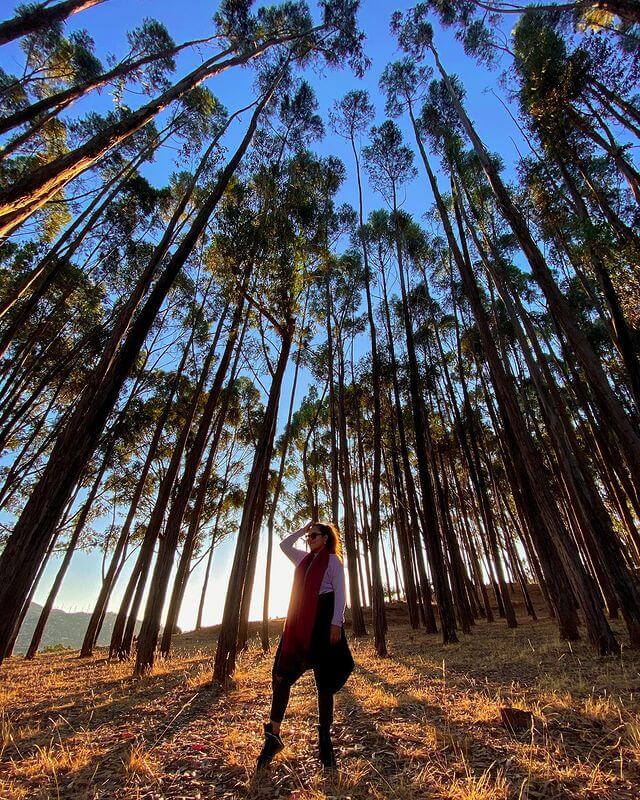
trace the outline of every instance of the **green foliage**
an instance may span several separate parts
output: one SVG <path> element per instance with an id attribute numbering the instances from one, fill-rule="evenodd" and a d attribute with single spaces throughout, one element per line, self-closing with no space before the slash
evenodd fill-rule
<path id="1" fill-rule="evenodd" d="M 416 177 L 417 171 L 413 164 L 414 156 L 412 150 L 403 143 L 402 135 L 398 126 L 392 120 L 387 120 L 379 126 L 374 126 L 371 131 L 371 144 L 364 148 L 365 166 L 373 187 L 389 200 L 396 197 L 399 186 Z"/>
<path id="2" fill-rule="evenodd" d="M 145 18 L 140 26 L 127 33 L 127 39 L 130 47 L 129 60 L 136 60 L 143 56 L 157 54 L 158 58 L 153 60 L 149 65 L 145 66 L 145 77 L 147 82 L 156 87 L 162 87 L 166 81 L 166 74 L 174 72 L 176 67 L 174 57 L 165 53 L 175 47 L 175 42 L 164 25 L 155 19 Z"/>
<path id="3" fill-rule="evenodd" d="M 397 38 L 402 51 L 420 61 L 428 48 L 431 46 L 433 37 L 433 27 L 428 19 L 429 7 L 427 3 L 419 3 L 411 9 L 404 13 L 397 11 L 392 14 L 390 27 L 392 32 Z"/>
<path id="4" fill-rule="evenodd" d="M 26 57 L 26 68 L 36 80 L 26 82 L 36 98 L 43 98 L 54 94 L 66 86 L 80 84 L 100 74 L 104 68 L 94 53 L 95 42 L 86 30 L 75 31 L 67 37 L 62 36 L 53 29 L 47 29 L 44 33 L 40 31 L 24 38 L 20 43 Z"/>
<path id="5" fill-rule="evenodd" d="M 4 69 L 0 68 L 0 94 L 3 100 L 0 110 L 0 115 L 3 117 L 28 105 L 28 95 L 25 87 L 17 76 L 6 72 Z"/>
<path id="6" fill-rule="evenodd" d="M 346 138 L 354 139 L 357 134 L 362 131 L 370 124 L 374 117 L 374 108 L 366 91 L 362 90 L 354 90 L 349 92 L 340 100 L 335 102 L 329 116 L 333 130 Z"/>
<path id="7" fill-rule="evenodd" d="M 195 407 L 190 447 L 240 298 L 243 316 L 214 425 L 222 430 L 200 518 L 196 521 L 193 493 L 181 528 L 198 523 L 196 553 L 235 532 L 256 445 L 263 430 L 270 377 L 283 344 L 300 365 L 304 396 L 293 412 L 278 518 L 287 523 L 332 512 L 336 465 L 342 501 L 350 488 L 355 498 L 358 536 L 367 535 L 377 405 L 382 425 L 381 515 L 393 536 L 412 502 L 430 502 L 409 480 L 417 468 L 414 417 L 408 398 L 417 376 L 430 443 L 430 478 L 446 500 L 437 513 L 450 518 L 454 539 L 462 523 L 476 539 L 485 534 L 474 518 L 480 507 L 462 436 L 478 448 L 476 471 L 486 481 L 488 502 L 527 517 L 505 463 L 512 443 L 505 431 L 495 380 L 474 314 L 483 309 L 507 373 L 509 397 L 522 410 L 545 469 L 558 476 L 550 490 L 563 512 L 571 510 L 552 429 L 535 371 L 537 363 L 550 369 L 574 434 L 590 447 L 598 421 L 598 398 L 569 359 L 561 327 L 550 312 L 495 190 L 499 176 L 544 255 L 551 274 L 625 409 L 635 410 L 601 279 L 610 278 L 635 347 L 638 340 L 638 205 L 619 176 L 619 155 L 631 158 L 638 132 L 637 65 L 609 34 L 583 35 L 563 14 L 531 8 L 519 16 L 511 40 L 497 24 L 501 4 L 431 0 L 391 16 L 402 53 L 379 76 L 389 118 L 408 117 L 438 178 L 455 237 L 478 283 L 480 306 L 469 302 L 457 268 L 453 243 L 420 178 L 423 220 L 402 210 L 406 188 L 418 175 L 414 153 L 395 120 L 376 120 L 376 106 L 362 89 L 347 91 L 332 107 L 328 120 L 369 180 L 362 187 L 369 216 L 342 202 L 342 191 L 359 200 L 344 163 L 317 144 L 325 134 L 325 117 L 313 89 L 313 68 L 348 64 L 360 76 L 367 64 L 354 0 L 321 1 L 319 16 L 299 0 L 255 7 L 247 0 L 222 0 L 214 17 L 217 57 L 249 55 L 255 47 L 273 45 L 248 65 L 256 74 L 251 97 L 237 100 L 244 114 L 282 72 L 282 80 L 261 116 L 250 147 L 213 212 L 207 205 L 226 164 L 230 115 L 205 81 L 192 86 L 146 125 L 100 155 L 100 159 L 34 214 L 31 222 L 1 246 L 0 300 L 7 302 L 0 333 L 10 339 L 0 381 L 0 439 L 6 454 L 0 469 L 0 511 L 18 514 L 47 463 L 58 432 L 96 377 L 106 386 L 122 352 L 133 353 L 120 394 L 104 415 L 105 429 L 80 481 L 84 493 L 113 436 L 117 439 L 82 547 L 111 550 L 155 436 L 160 438 L 136 512 L 132 544 L 140 541 L 183 426 Z M 6 187 L 97 136 L 114 137 L 133 119 L 140 95 L 156 96 L 171 86 L 176 45 L 163 24 L 147 18 L 128 35 L 128 54 L 109 58 L 110 69 L 150 55 L 150 62 L 116 81 L 111 111 L 37 119 L 37 131 L 1 168 Z M 513 165 L 490 153 L 491 176 L 482 149 L 471 149 L 459 109 L 468 88 L 455 76 L 443 82 L 422 59 L 435 57 L 434 24 L 452 28 L 467 54 L 492 66 L 500 54 L 514 52 L 506 88 L 519 103 L 520 127 L 532 154 Z M 0 73 L 5 115 L 90 80 L 104 71 L 88 33 L 54 26 L 24 39 L 25 77 Z M 176 162 L 162 180 L 144 168 L 162 142 Z M 130 336 L 158 293 L 164 301 L 139 342 Z M 378 353 L 373 363 L 363 293 L 371 291 Z M 587 449 L 584 476 L 603 486 L 608 478 Z M 189 241 L 189 252 L 171 280 L 163 270 Z M 589 30 L 615 24 L 608 17 L 593 14 L 582 17 Z M 516 328 L 510 298 L 528 325 L 523 337 Z M 615 148 L 615 159 L 592 138 L 595 131 Z M 193 165 L 211 148 L 193 189 Z M 191 226 L 206 210 L 207 222 L 190 241 Z M 200 395 L 203 362 L 210 353 L 213 361 Z M 277 474 L 274 460 L 268 477 L 271 499 Z M 404 320 L 413 329 L 417 370 Z M 381 368 L 379 391 L 374 394 L 373 366 Z M 584 380 L 586 404 L 575 396 Z M 286 437 L 280 435 L 275 451 L 281 455 Z M 611 473 L 628 478 L 622 463 Z M 32 277 L 33 285 L 11 302 Z M 348 464 L 353 486 L 345 487 Z M 203 478 L 204 460 L 193 486 Z"/>
<path id="8" fill-rule="evenodd" d="M 405 110 L 412 109 L 415 104 L 419 102 L 424 92 L 424 87 L 432 72 L 431 68 L 421 67 L 411 57 L 407 57 L 387 65 L 381 76 L 379 84 L 386 96 L 385 112 L 392 117 L 399 117 Z"/>

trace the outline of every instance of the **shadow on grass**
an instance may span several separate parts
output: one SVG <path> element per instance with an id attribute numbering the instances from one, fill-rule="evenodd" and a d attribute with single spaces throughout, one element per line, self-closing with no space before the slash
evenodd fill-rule
<path id="1" fill-rule="evenodd" d="M 380 689 L 397 700 L 385 710 L 372 713 L 363 709 L 359 722 L 382 753 L 389 753 L 390 769 L 396 764 L 396 772 L 403 776 L 401 745 L 394 736 L 380 736 L 380 727 L 387 723 L 418 724 L 432 739 L 433 753 L 425 758 L 426 774 L 442 771 L 448 781 L 466 778 L 472 785 L 481 783 L 484 775 L 501 773 L 516 797 L 566 798 L 600 796 L 597 788 L 607 787 L 607 797 L 634 798 L 638 775 L 632 763 L 627 762 L 623 768 L 619 759 L 620 725 L 609 726 L 573 708 L 563 720 L 553 719 L 549 725 L 537 716 L 533 730 L 515 734 L 505 729 L 498 715 L 500 702 L 495 702 L 501 688 L 506 695 L 511 689 L 508 673 L 501 682 L 477 681 L 462 670 L 452 667 L 450 657 L 441 684 L 436 690 L 431 683 L 430 694 L 442 693 L 443 703 L 425 699 L 415 686 L 427 676 L 416 670 L 416 657 L 406 658 L 396 657 L 391 660 L 413 672 L 403 681 L 390 682 L 382 675 L 386 667 L 382 661 L 379 671 L 369 670 L 360 665 L 357 675 L 369 683 L 372 692 Z M 486 701 L 492 701 L 496 712 L 493 718 L 465 721 L 457 719 L 457 704 L 469 703 L 471 707 L 481 708 Z M 541 763 L 544 754 L 552 754 L 554 764 Z M 352 695 L 350 699 L 354 706 L 358 705 L 357 697 Z M 545 714 L 554 712 L 553 707 L 546 707 Z M 438 673 L 432 669 L 432 681 Z"/>
<path id="2" fill-rule="evenodd" d="M 449 797 L 454 780 L 480 782 L 486 775 L 490 785 L 504 773 L 514 797 L 540 800 L 605 797 L 620 800 L 637 797 L 638 774 L 625 762 L 621 780 L 615 783 L 616 732 L 584 711 L 547 702 L 544 712 L 548 724 L 537 724 L 532 745 L 530 732 L 515 737 L 499 725 L 498 702 L 535 696 L 535 682 L 543 672 L 558 682 L 566 670 L 577 670 L 583 685 L 615 678 L 624 666 L 632 677 L 640 662 L 635 655 L 625 664 L 587 661 L 588 649 L 578 645 L 573 652 L 551 640 L 551 626 L 524 625 L 513 634 L 499 624 L 480 623 L 459 645 L 443 647 L 436 637 L 395 625 L 389 632 L 390 659 L 376 660 L 368 640 L 351 640 L 357 669 L 336 698 L 335 742 L 339 761 L 338 773 L 323 772 L 317 757 L 315 734 L 315 694 L 310 674 L 294 689 L 292 715 L 287 715 L 285 739 L 290 745 L 268 774 L 252 780 L 253 766 L 261 744 L 260 723 L 268 711 L 271 655 L 254 650 L 240 667 L 237 690 L 212 692 L 203 682 L 210 676 L 211 653 L 175 652 L 176 660 L 159 663 L 160 672 L 135 681 L 129 673 L 114 677 L 102 658 L 85 662 L 68 657 L 50 664 L 58 676 L 67 674 L 69 683 L 58 686 L 65 694 L 24 700 L 24 722 L 39 721 L 55 704 L 64 720 L 18 742 L 22 754 L 6 748 L 0 769 L 7 769 L 9 759 L 27 758 L 50 743 L 75 754 L 75 764 L 56 773 L 21 777 L 21 785 L 28 783 L 28 800 L 107 798 L 113 800 L 160 796 L 167 798 L 263 798 L 308 792 L 310 797 L 434 799 Z M 606 774 L 606 785 L 589 775 L 592 768 Z M 97 672 L 94 685 L 88 680 L 92 666 Z"/>

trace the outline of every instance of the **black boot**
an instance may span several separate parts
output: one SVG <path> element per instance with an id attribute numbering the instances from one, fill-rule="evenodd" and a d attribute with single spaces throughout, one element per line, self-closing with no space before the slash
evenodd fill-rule
<path id="1" fill-rule="evenodd" d="M 325 767 L 336 767 L 336 760 L 330 733 L 330 726 L 326 726 L 318 725 L 318 739 L 320 760 Z"/>
<path id="2" fill-rule="evenodd" d="M 273 732 L 272 723 L 264 724 L 264 729 L 265 739 L 263 747 L 257 761 L 257 770 L 266 768 L 277 753 L 284 749 L 284 744 L 279 735 Z"/>

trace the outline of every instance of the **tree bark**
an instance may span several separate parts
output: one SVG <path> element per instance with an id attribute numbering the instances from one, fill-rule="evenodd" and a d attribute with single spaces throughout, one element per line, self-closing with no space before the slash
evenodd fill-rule
<path id="1" fill-rule="evenodd" d="M 106 366 L 106 371 L 96 373 L 89 381 L 90 386 L 85 390 L 67 424 L 58 437 L 46 466 L 19 518 L 0 558 L 0 603 L 4 612 L 0 621 L 0 652 L 4 652 L 13 632 L 13 628 L 65 505 L 84 465 L 93 452 L 111 410 L 163 302 L 239 164 L 254 134 L 260 114 L 275 89 L 275 82 L 257 106 L 244 137 L 225 167 L 192 224 L 156 282 L 117 355 Z"/>
<path id="2" fill-rule="evenodd" d="M 273 444 L 282 382 L 286 368 L 294 332 L 295 322 L 290 318 L 283 333 L 281 350 L 273 377 L 263 423 L 257 444 L 251 469 L 226 598 L 214 662 L 213 680 L 225 684 L 234 671 L 236 658 L 243 592 L 251 592 L 252 587 L 244 585 L 253 538 L 258 537 L 266 499 L 268 474 L 273 450 Z"/>
<path id="3" fill-rule="evenodd" d="M 534 240 L 524 218 L 516 208 L 491 159 L 463 107 L 447 74 L 443 68 L 436 50 L 431 46 L 436 63 L 461 122 L 470 140 L 495 196 L 501 212 L 513 231 L 539 285 L 547 300 L 550 311 L 570 342 L 576 357 L 587 375 L 600 408 L 616 435 L 630 471 L 636 480 L 640 479 L 640 439 L 608 383 L 602 367 L 584 333 L 579 327 L 572 311 L 557 285 L 543 255 Z"/>
<path id="4" fill-rule="evenodd" d="M 39 4 L 32 8 L 28 8 L 12 18 L 0 23 L 0 46 L 8 42 L 62 22 L 72 15 L 104 2 L 106 0 L 64 0 L 55 5 Z"/>
<path id="5" fill-rule="evenodd" d="M 295 366 L 287 418 L 281 444 L 281 454 L 278 471 L 271 501 L 267 525 L 267 550 L 265 570 L 265 581 L 261 633 L 261 645 L 265 653 L 269 651 L 269 598 L 271 582 L 271 571 L 273 544 L 273 531 L 277 507 L 283 480 L 290 438 L 292 419 L 303 344 L 300 339 L 295 361 Z M 305 325 L 308 296 L 307 291 L 300 327 L 302 331 Z"/>
<path id="6" fill-rule="evenodd" d="M 372 616 L 374 631 L 374 647 L 381 658 L 387 655 L 387 650 L 385 633 L 387 626 L 385 613 L 379 549 L 380 545 L 380 495 L 382 435 L 381 406 L 381 383 L 376 330 L 371 293 L 371 274 L 367 241 L 362 233 L 364 224 L 363 197 L 360 165 L 353 132 L 350 139 L 355 161 L 358 192 L 358 206 L 361 246 L 363 255 L 365 291 L 367 306 L 367 315 L 371 347 L 373 404 L 373 458 L 372 491 L 370 510 L 371 519 L 369 532 L 372 567 Z"/>
<path id="7" fill-rule="evenodd" d="M 57 572 L 53 583 L 41 612 L 25 657 L 28 660 L 33 659 L 37 652 L 56 597 L 75 551 L 76 546 L 83 531 L 93 503 L 112 454 L 115 443 L 115 436 L 112 435 L 110 443 L 103 457 L 101 465 L 95 477 L 89 494 L 84 503 L 69 541 L 61 564 Z"/>
<path id="8" fill-rule="evenodd" d="M 104 616 L 112 589 L 115 583 L 122 557 L 129 540 L 130 533 L 137 511 L 138 504 L 142 496 L 151 467 L 155 459 L 159 443 L 170 412 L 174 397 L 183 373 L 192 343 L 194 330 L 192 330 L 178 366 L 166 401 L 154 431 L 147 455 L 134 490 L 127 515 L 116 544 L 110 565 L 104 578 L 99 595 L 87 628 L 80 652 L 80 657 L 91 657 L 98 635 L 99 627 Z M 114 650 L 115 641 L 112 637 L 111 649 Z"/>
<path id="9" fill-rule="evenodd" d="M 166 107 L 186 94 L 205 80 L 230 68 L 246 64 L 276 44 L 291 40 L 291 36 L 271 40 L 220 62 L 217 55 L 210 58 L 159 96 L 107 129 L 95 135 L 81 146 L 37 168 L 7 189 L 0 191 L 0 237 L 7 236 L 76 177 L 95 164 L 101 157 L 142 128 Z"/>
<path id="10" fill-rule="evenodd" d="M 344 508 L 344 526 L 343 531 L 349 581 L 350 604 L 352 619 L 352 628 L 354 636 L 365 636 L 366 632 L 360 589 L 358 579 L 359 571 L 352 489 L 352 481 L 346 423 L 344 373 L 343 351 L 340 347 L 338 357 L 338 396 L 336 405 L 339 448 L 339 474 L 341 485 Z"/>

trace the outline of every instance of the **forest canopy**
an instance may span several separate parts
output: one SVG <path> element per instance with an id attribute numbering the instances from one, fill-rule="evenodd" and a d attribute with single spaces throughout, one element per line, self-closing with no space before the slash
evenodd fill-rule
<path id="1" fill-rule="evenodd" d="M 382 57 L 368 48 L 369 0 L 276 1 L 222 0 L 197 38 L 180 39 L 157 14 L 124 31 L 106 0 L 58 0 L 18 5 L 0 28 L 0 662 L 9 656 L 33 597 L 46 599 L 26 656 L 33 658 L 74 556 L 89 554 L 101 565 L 99 585 L 85 587 L 92 609 L 80 654 L 92 655 L 107 609 L 116 613 L 109 657 L 132 659 L 135 674 L 149 672 L 159 654 L 166 656 L 187 597 L 199 630 L 214 592 L 224 598 L 212 672 L 221 683 L 234 673 L 238 653 L 247 645 L 254 583 L 262 580 L 262 646 L 268 650 L 273 554 L 279 535 L 312 520 L 334 521 L 342 531 L 352 633 L 367 634 L 364 609 L 370 609 L 376 653 L 387 655 L 385 602 L 402 598 L 409 624 L 454 643 L 480 619 L 514 628 L 519 624 L 510 588 L 517 585 L 526 614 L 536 617 L 531 588 L 535 585 L 563 640 L 586 638 L 600 656 L 640 645 L 640 75 L 640 6 L 633 0 L 539 3 L 468 0 L 382 5 L 391 45 Z M 119 28 L 117 52 L 98 45 L 97 19 Z M 477 117 L 480 86 L 491 86 L 492 117 Z M 224 585 L 217 577 L 217 553 L 226 546 L 232 563 Z M 625 624 L 624 640 L 609 623 L 620 616 Z"/>

